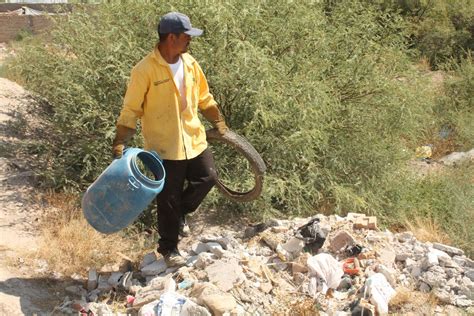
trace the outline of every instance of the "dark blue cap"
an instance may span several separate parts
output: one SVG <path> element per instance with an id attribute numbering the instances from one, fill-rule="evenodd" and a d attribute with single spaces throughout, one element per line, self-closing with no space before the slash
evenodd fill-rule
<path id="1" fill-rule="evenodd" d="M 190 21 L 189 17 L 184 14 L 177 12 L 171 12 L 162 16 L 158 25 L 158 33 L 162 34 L 173 33 L 183 33 L 187 34 L 191 36 L 199 36 L 203 34 L 203 32 L 201 29 L 193 28 Z"/>

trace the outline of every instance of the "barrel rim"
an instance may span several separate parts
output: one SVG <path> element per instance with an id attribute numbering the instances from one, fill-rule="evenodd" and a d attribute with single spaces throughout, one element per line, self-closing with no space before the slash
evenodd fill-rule
<path id="1" fill-rule="evenodd" d="M 134 153 L 132 157 L 131 155 L 130 161 L 131 169 L 136 177 L 137 178 L 142 182 L 143 182 L 148 185 L 152 186 L 156 186 L 160 187 L 164 182 L 165 176 L 166 178 L 166 173 L 161 161 L 154 155 L 150 152 L 146 151 L 141 151 Z M 141 159 L 139 157 L 139 155 L 146 155 L 159 165 L 163 174 L 162 178 L 161 180 L 157 180 L 151 179 L 145 175 L 141 172 L 137 165 L 137 159 Z"/>

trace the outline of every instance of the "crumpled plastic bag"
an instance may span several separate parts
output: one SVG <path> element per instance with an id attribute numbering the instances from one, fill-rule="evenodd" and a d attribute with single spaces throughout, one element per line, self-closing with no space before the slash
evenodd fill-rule
<path id="1" fill-rule="evenodd" d="M 315 217 L 310 220 L 309 222 L 302 226 L 297 229 L 295 236 L 296 237 L 304 241 L 306 247 L 311 251 L 315 253 L 321 248 L 325 241 L 327 236 L 327 232 L 322 229 L 319 225 L 319 218 Z"/>
<path id="2" fill-rule="evenodd" d="M 145 305 L 140 308 L 138 315 L 141 316 L 180 316 L 182 308 L 187 299 L 187 298 L 175 292 L 169 291 L 171 292 L 166 292 L 161 295 L 159 300 L 156 300 Z"/>
<path id="3" fill-rule="evenodd" d="M 396 292 L 391 286 L 383 274 L 377 273 L 367 278 L 365 285 L 367 293 L 370 298 L 370 303 L 374 304 L 379 314 L 388 314 L 388 304 L 390 300 L 396 293 Z"/>
<path id="4" fill-rule="evenodd" d="M 342 277 L 344 273 L 342 263 L 340 263 L 334 258 L 330 254 L 322 253 L 308 258 L 307 263 L 308 268 L 310 276 L 315 276 L 321 279 L 322 283 L 322 291 L 324 295 L 329 288 L 336 289 L 339 285 Z"/>

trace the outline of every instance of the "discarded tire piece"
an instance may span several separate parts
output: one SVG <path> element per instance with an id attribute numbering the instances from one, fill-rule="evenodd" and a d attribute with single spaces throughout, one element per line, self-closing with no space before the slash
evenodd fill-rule
<path id="1" fill-rule="evenodd" d="M 222 142 L 231 146 L 244 156 L 249 162 L 254 175 L 255 183 L 254 187 L 250 190 L 246 192 L 237 192 L 227 187 L 218 179 L 216 186 L 223 195 L 235 201 L 242 202 L 248 202 L 257 198 L 261 193 L 263 186 L 263 177 L 266 167 L 260 155 L 250 143 L 243 137 L 229 130 L 225 135 L 220 135 L 216 129 L 211 129 L 206 131 L 208 142 Z"/>

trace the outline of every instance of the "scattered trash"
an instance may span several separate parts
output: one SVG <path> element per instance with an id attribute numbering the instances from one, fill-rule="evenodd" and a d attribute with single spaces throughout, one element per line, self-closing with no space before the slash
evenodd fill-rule
<path id="1" fill-rule="evenodd" d="M 179 294 L 172 292 L 164 292 L 160 297 L 160 299 L 147 304 L 142 307 L 139 312 L 139 316 L 169 316 L 180 315 L 183 306 L 186 301 L 185 297 Z"/>
<path id="2" fill-rule="evenodd" d="M 417 147 L 415 153 L 416 158 L 420 159 L 424 159 L 431 158 L 432 154 L 432 145 L 425 145 L 423 146 Z"/>
<path id="3" fill-rule="evenodd" d="M 379 314 L 388 314 L 388 304 L 391 298 L 395 295 L 395 291 L 390 285 L 383 274 L 377 273 L 367 279 L 365 286 L 367 293 L 370 298 L 370 302 L 375 305 L 376 309 Z"/>
<path id="4" fill-rule="evenodd" d="M 319 225 L 319 218 L 312 218 L 309 222 L 297 229 L 295 236 L 303 240 L 307 249 L 312 253 L 316 253 L 322 246 L 326 240 L 327 232 L 323 231 Z"/>
<path id="5" fill-rule="evenodd" d="M 289 221 L 272 220 L 254 227 L 255 238 L 244 239 L 241 232 L 226 231 L 224 235 L 204 235 L 195 240 L 184 249 L 180 249 L 187 260 L 187 266 L 169 269 L 163 263 L 163 258 L 153 253 L 146 254 L 136 270 L 125 271 L 117 265 L 97 270 L 91 269 L 84 285 L 88 290 L 73 285 L 66 289 L 70 293 L 81 297 L 81 301 L 66 301 L 54 310 L 65 314 L 78 313 L 83 314 L 110 309 L 104 302 L 110 301 L 116 291 L 127 294 L 123 305 L 128 308 L 127 313 L 143 315 L 180 315 L 185 316 L 294 314 L 294 302 L 310 297 L 318 301 L 318 312 L 323 315 L 370 315 L 383 314 L 389 311 L 388 303 L 398 287 L 411 288 L 424 293 L 431 293 L 442 305 L 437 305 L 437 313 L 452 314 L 448 308 L 460 308 L 468 314 L 474 311 L 474 261 L 467 257 L 461 249 L 437 243 L 425 243 L 418 241 L 411 232 L 394 233 L 377 230 L 377 221 L 375 217 L 357 213 L 350 213 L 345 217 L 320 215 L 308 219 L 300 218 Z"/>
<path id="6" fill-rule="evenodd" d="M 352 275 L 356 275 L 360 273 L 360 266 L 359 262 L 357 258 L 352 257 L 345 260 L 343 264 L 343 270 L 345 274 Z"/>
<path id="7" fill-rule="evenodd" d="M 185 280 L 183 281 L 178 284 L 178 289 L 187 289 L 191 287 L 194 283 L 192 280 Z"/>
<path id="8" fill-rule="evenodd" d="M 309 258 L 307 262 L 308 267 L 310 276 L 315 276 L 321 278 L 323 282 L 323 287 L 322 291 L 324 295 L 329 288 L 336 289 L 339 285 L 341 278 L 344 273 L 341 264 L 329 254 L 322 253 Z"/>

